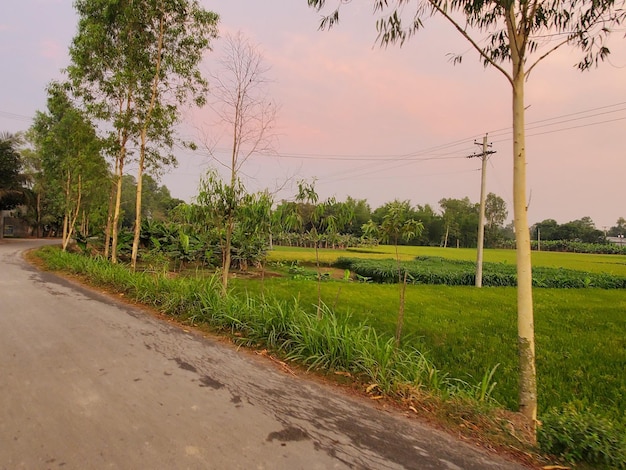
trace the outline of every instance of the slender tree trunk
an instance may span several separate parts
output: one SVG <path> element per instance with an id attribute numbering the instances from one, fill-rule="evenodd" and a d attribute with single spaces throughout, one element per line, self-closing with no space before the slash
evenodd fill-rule
<path id="1" fill-rule="evenodd" d="M 79 173 L 78 178 L 78 185 L 77 198 L 75 210 L 72 215 L 70 211 L 70 216 L 69 223 L 66 246 L 68 245 L 70 240 L 74 233 L 75 228 L 80 212 L 82 200 L 82 177 Z"/>
<path id="2" fill-rule="evenodd" d="M 120 140 L 119 143 L 120 145 L 117 158 L 116 167 L 117 172 L 116 177 L 115 204 L 112 227 L 111 248 L 111 263 L 117 264 L 117 249 L 119 230 L 119 221 L 121 209 L 122 178 L 126 155 L 126 146 L 128 141 L 130 129 L 128 123 L 122 130 L 119 136 Z M 130 113 L 133 101 L 133 90 L 131 86 L 126 97 L 126 115 Z M 123 100 L 120 104 L 120 110 L 123 106 Z"/>
<path id="3" fill-rule="evenodd" d="M 397 236 L 394 240 L 395 251 L 396 257 L 398 278 L 398 282 L 400 291 L 399 306 L 397 321 L 396 325 L 395 342 L 396 348 L 400 346 L 401 335 L 403 327 L 405 303 L 405 295 L 407 274 L 405 270 L 404 277 L 404 281 L 402 278 L 402 272 L 400 260 L 399 256 L 398 243 L 398 239 Z"/>
<path id="4" fill-rule="evenodd" d="M 398 316 L 395 335 L 395 342 L 396 348 L 399 348 L 400 344 L 403 327 L 405 308 L 405 297 L 407 282 L 407 274 L 406 270 L 404 274 L 403 281 L 400 287 L 400 299 Z"/>
<path id="5" fill-rule="evenodd" d="M 135 272 L 138 253 L 138 249 L 141 229 L 141 222 L 142 218 L 141 214 L 142 206 L 143 173 L 145 162 L 146 128 L 143 128 L 141 135 L 141 146 L 139 163 L 137 173 L 136 202 L 136 213 L 134 231 L 134 235 L 131 256 L 131 269 Z"/>
<path id="6" fill-rule="evenodd" d="M 36 234 L 37 238 L 41 238 L 41 192 L 39 191 L 37 192 L 36 201 L 36 216 L 37 220 L 36 221 L 37 229 Z"/>
<path id="7" fill-rule="evenodd" d="M 318 299 L 317 306 L 317 319 L 320 320 L 322 319 L 321 300 L 321 271 L 319 259 L 319 250 L 318 246 L 317 233 L 316 238 L 314 242 L 315 244 L 316 265 L 317 271 L 317 295 Z"/>
<path id="8" fill-rule="evenodd" d="M 158 92 L 158 84 L 160 79 L 161 61 L 163 45 L 164 29 L 164 17 L 162 12 L 159 23 L 159 32 L 156 57 L 155 72 L 152 82 L 151 95 L 149 106 L 143 125 L 141 132 L 141 138 L 139 166 L 137 176 L 136 213 L 133 242 L 131 256 L 131 266 L 133 271 L 135 271 L 138 252 L 138 248 L 141 229 L 142 184 L 142 180 L 145 163 L 147 138 L 147 130 L 151 124 L 152 116 L 156 103 Z"/>
<path id="9" fill-rule="evenodd" d="M 85 211 L 84 209 L 82 212 L 81 232 L 87 237 L 89 236 L 89 220 Z"/>
<path id="10" fill-rule="evenodd" d="M 117 186 L 114 178 L 111 182 L 111 185 L 107 213 L 107 217 L 106 221 L 104 237 L 104 258 L 108 259 L 110 251 L 110 246 L 112 234 L 114 206 Z M 116 169 L 115 171 L 117 175 L 117 158 L 116 161 Z"/>
<path id="11" fill-rule="evenodd" d="M 534 320 L 533 307 L 532 284 L 532 270 L 530 236 L 527 213 L 525 127 L 524 91 L 525 81 L 524 64 L 515 48 L 511 47 L 512 51 L 513 73 L 513 99 L 512 103 L 513 111 L 513 174 L 514 220 L 516 243 L 516 257 L 518 284 L 517 291 L 518 326 L 518 347 L 520 374 L 519 393 L 519 404 L 521 413 L 527 418 L 536 432 L 537 414 L 537 385 L 535 360 Z"/>
<path id="12" fill-rule="evenodd" d="M 63 223 L 62 250 L 66 251 L 67 247 L 74 232 L 74 227 L 79 217 L 82 197 L 82 182 L 80 173 L 78 176 L 78 182 L 77 199 L 75 205 L 75 210 L 72 210 L 71 191 L 71 173 L 68 171 L 66 183 L 66 208 Z"/>
<path id="13" fill-rule="evenodd" d="M 63 220 L 62 239 L 62 250 L 66 252 L 68 238 L 70 210 L 70 192 L 71 176 L 69 171 L 68 171 L 64 189 L 65 195 L 65 207 Z"/>
<path id="14" fill-rule="evenodd" d="M 234 229 L 234 217 L 232 213 L 228 215 L 225 238 L 224 248 L 224 252 L 222 257 L 223 261 L 222 278 L 222 293 L 225 295 L 227 292 L 231 259 L 231 250 L 232 236 Z"/>
<path id="15" fill-rule="evenodd" d="M 125 144 L 120 149 L 119 159 L 117 167 L 118 167 L 118 172 L 116 176 L 117 180 L 116 185 L 116 193 L 115 204 L 112 227 L 111 256 L 111 261 L 113 264 L 117 264 L 117 250 L 119 230 L 119 221 L 121 209 L 122 179 L 126 149 Z"/>
<path id="16" fill-rule="evenodd" d="M 231 247 L 235 221 L 234 219 L 238 204 L 238 198 L 236 189 L 237 175 L 237 165 L 241 135 L 241 117 L 240 110 L 242 97 L 240 89 L 238 92 L 235 108 L 232 151 L 231 156 L 231 174 L 230 182 L 231 198 L 228 204 L 230 205 L 227 220 L 226 232 L 224 242 L 224 252 L 222 258 L 222 292 L 225 296 L 228 287 L 231 258 Z"/>
<path id="17" fill-rule="evenodd" d="M 128 134 L 120 129 L 118 129 L 118 143 L 121 145 L 115 158 L 114 173 L 111 184 L 109 199 L 109 205 L 107 213 L 107 218 L 104 237 L 104 255 L 105 259 L 108 259 L 110 254 L 113 236 L 117 229 L 113 222 L 116 205 L 117 183 L 120 162 L 122 161 L 122 154 L 121 150 L 125 145 L 126 139 L 124 136 Z M 125 100 L 121 97 L 119 104 L 119 114 L 122 115 Z M 128 110 L 130 103 L 130 99 L 126 100 Z"/>

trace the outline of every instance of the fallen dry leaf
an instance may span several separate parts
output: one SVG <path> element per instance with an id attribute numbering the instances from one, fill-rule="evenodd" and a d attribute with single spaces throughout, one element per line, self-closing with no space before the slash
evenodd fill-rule
<path id="1" fill-rule="evenodd" d="M 352 376 L 349 372 L 343 371 L 334 371 L 334 374 L 337 375 L 348 377 L 352 377 Z"/>

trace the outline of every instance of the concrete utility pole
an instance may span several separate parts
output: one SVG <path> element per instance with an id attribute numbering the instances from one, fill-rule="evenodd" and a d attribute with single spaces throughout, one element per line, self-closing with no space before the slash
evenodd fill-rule
<path id="1" fill-rule="evenodd" d="M 537 228 L 537 251 L 540 251 L 541 249 L 541 241 L 540 228 Z"/>
<path id="2" fill-rule="evenodd" d="M 481 171 L 481 181 L 480 204 L 479 222 L 478 231 L 477 252 L 476 273 L 475 280 L 475 286 L 479 288 L 482 287 L 482 272 L 483 258 L 485 214 L 486 190 L 486 165 L 488 156 L 495 153 L 495 151 L 488 151 L 487 134 L 484 135 L 482 143 L 482 153 L 478 155 L 474 154 L 466 158 L 471 158 L 480 157 L 482 162 Z M 481 145 L 479 142 L 473 142 L 477 145 Z"/>

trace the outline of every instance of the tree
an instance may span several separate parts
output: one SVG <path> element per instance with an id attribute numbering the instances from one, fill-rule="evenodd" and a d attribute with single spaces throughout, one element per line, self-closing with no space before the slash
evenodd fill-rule
<path id="1" fill-rule="evenodd" d="M 558 222 L 553 219 L 546 219 L 533 225 L 532 230 L 532 236 L 534 240 L 558 240 L 559 234 L 558 235 L 559 226 Z"/>
<path id="2" fill-rule="evenodd" d="M 223 291 L 227 288 L 230 264 L 232 238 L 236 222 L 234 218 L 239 202 L 238 196 L 244 193 L 236 189 L 241 183 L 239 176 L 241 168 L 253 154 L 271 150 L 273 138 L 272 130 L 276 114 L 276 106 L 268 99 L 266 90 L 267 80 L 265 76 L 269 70 L 257 46 L 251 42 L 240 31 L 235 35 L 226 35 L 224 52 L 219 61 L 220 72 L 212 75 L 211 93 L 214 99 L 210 104 L 219 119 L 219 124 L 227 130 L 231 144 L 230 161 L 226 163 L 220 162 L 228 169 L 230 193 L 233 197 L 230 202 L 233 206 L 227 213 L 225 232 L 225 256 L 222 274 Z M 207 143 L 208 152 L 214 157 L 213 146 Z"/>
<path id="3" fill-rule="evenodd" d="M 353 215 L 346 227 L 346 233 L 359 237 L 363 235 L 362 230 L 362 226 L 370 220 L 372 211 L 366 199 L 355 199 L 349 196 L 346 199 L 345 204 L 347 208 Z"/>
<path id="4" fill-rule="evenodd" d="M 604 235 L 602 231 L 596 229 L 595 224 L 590 217 L 587 216 L 580 219 L 572 221 L 559 225 L 554 235 L 556 240 L 563 240 L 578 241 L 586 243 L 602 243 L 604 240 Z"/>
<path id="5" fill-rule="evenodd" d="M 136 208 L 137 218 L 141 215 L 142 174 L 147 166 L 158 167 L 175 161 L 171 151 L 173 143 L 173 127 L 178 118 L 178 107 L 191 99 L 199 105 L 203 102 L 206 84 L 198 69 L 198 65 L 212 38 L 216 37 L 218 16 L 214 13 L 203 9 L 196 0 L 77 0 L 75 4 L 79 17 L 79 27 L 70 49 L 71 63 L 68 72 L 77 94 L 82 97 L 91 113 L 109 124 L 112 129 L 109 140 L 114 141 L 116 184 L 112 189 L 115 201 L 111 225 L 111 260 L 116 263 L 117 234 L 120 213 L 122 176 L 131 143 L 138 147 L 138 162 Z M 135 232 L 132 255 L 133 267 L 136 261 L 141 218 L 135 220 Z M 108 248 L 108 234 L 105 242 Z"/>
<path id="6" fill-rule="evenodd" d="M 20 143 L 20 137 L 17 135 L 3 132 L 0 136 L 0 239 L 4 238 L 4 218 L 1 213 L 3 211 L 13 209 L 24 201 L 23 177 L 21 172 L 23 165 L 22 159 L 17 147 Z"/>
<path id="7" fill-rule="evenodd" d="M 196 205 L 192 206 L 193 213 L 190 219 L 194 219 L 194 227 L 198 232 L 211 231 L 213 236 L 211 238 L 217 241 L 221 255 L 222 273 L 229 272 L 230 265 L 233 261 L 233 251 L 235 251 L 235 260 L 241 268 L 246 268 L 250 260 L 258 265 L 262 262 L 269 245 L 270 233 L 270 223 L 272 199 L 267 193 L 248 194 L 240 181 L 236 180 L 234 186 L 223 182 L 216 170 L 210 170 L 201 181 L 199 193 L 196 199 Z M 228 277 L 222 276 L 222 294 L 226 293 L 228 286 Z M 227 234 L 230 230 L 231 237 L 227 242 Z M 233 225 L 229 227 L 231 221 Z"/>
<path id="8" fill-rule="evenodd" d="M 150 88 L 138 105 L 140 114 L 139 125 L 140 142 L 137 180 L 136 215 L 131 262 L 133 270 L 136 266 L 141 225 L 142 186 L 144 169 L 148 166 L 159 168 L 163 164 L 176 162 L 172 153 L 174 126 L 179 117 L 179 106 L 189 102 L 199 105 L 204 103 L 206 88 L 206 82 L 200 74 L 199 67 L 203 54 L 209 47 L 211 39 L 216 37 L 217 16 L 213 13 L 202 9 L 197 1 L 187 0 L 152 0 L 138 6 L 149 12 L 146 23 L 142 24 L 148 47 L 143 50 L 145 73 L 144 81 L 149 78 Z M 162 151 L 167 151 L 169 155 L 163 156 Z"/>
<path id="9" fill-rule="evenodd" d="M 171 197 L 169 190 L 166 186 L 159 186 L 158 182 L 151 176 L 147 174 L 143 174 L 142 192 L 141 219 L 147 219 L 162 222 L 169 221 L 170 211 L 183 202 L 182 200 Z M 133 228 L 137 218 L 136 213 L 136 204 L 137 182 L 134 176 L 130 175 L 124 175 L 122 179 L 121 218 L 121 226 L 129 230 Z"/>
<path id="10" fill-rule="evenodd" d="M 596 228 L 594 222 L 590 217 L 587 216 L 580 219 L 561 224 L 552 219 L 547 219 L 532 226 L 531 236 L 536 240 L 555 241 L 559 240 L 572 241 L 577 241 L 587 243 L 603 243 L 605 240 L 604 233 Z"/>
<path id="11" fill-rule="evenodd" d="M 621 235 L 622 236 L 626 235 L 626 219 L 623 217 L 619 217 L 616 222 L 616 225 L 610 228 L 608 234 L 610 236 L 616 237 Z"/>
<path id="12" fill-rule="evenodd" d="M 24 179 L 22 173 L 23 163 L 21 155 L 18 149 L 21 141 L 19 135 L 4 133 L 0 134 L 0 211 L 13 209 L 23 201 L 23 189 Z"/>
<path id="13" fill-rule="evenodd" d="M 582 51 L 583 55 L 577 66 L 580 70 L 587 70 L 610 54 L 604 43 L 614 25 L 621 23 L 626 16 L 622 1 L 608 0 L 573 0 L 565 3 L 546 0 L 420 0 L 411 14 L 407 6 L 414 3 L 410 0 L 373 0 L 374 11 L 385 15 L 376 22 L 380 45 L 402 44 L 421 29 L 425 16 L 436 15 L 445 18 L 462 36 L 480 56 L 485 66 L 493 67 L 502 74 L 511 86 L 512 97 L 513 163 L 513 188 L 517 275 L 518 346 L 520 363 L 519 409 L 536 430 L 537 398 L 530 237 L 527 213 L 525 122 L 525 104 L 524 97 L 525 83 L 533 69 L 548 56 L 563 46 L 570 45 Z M 339 20 L 339 9 L 345 2 L 340 0 L 336 9 L 321 20 L 320 28 L 332 27 Z M 319 10 L 324 7 L 326 0 L 307 0 L 309 5 Z M 546 44 L 544 38 L 549 34 L 558 38 L 556 44 Z M 462 61 L 462 54 L 454 58 L 455 63 Z M 479 35 L 486 32 L 488 36 L 485 41 Z"/>
<path id="14" fill-rule="evenodd" d="M 330 198 L 322 203 L 316 205 L 312 219 L 312 226 L 309 232 L 311 238 L 314 244 L 315 249 L 317 276 L 317 293 L 318 297 L 317 312 L 317 318 L 322 319 L 321 298 L 321 284 L 322 278 L 319 254 L 320 244 L 324 235 L 326 238 L 326 244 L 331 239 L 333 243 L 342 228 L 349 224 L 354 216 L 349 206 L 339 203 L 334 198 Z M 300 181 L 299 186 L 298 202 L 305 200 L 311 202 L 317 201 L 317 194 L 314 188 L 314 182 L 309 186 Z"/>
<path id="15" fill-rule="evenodd" d="M 53 83 L 48 88 L 47 113 L 37 112 L 31 130 L 36 155 L 40 155 L 45 183 L 47 199 L 55 199 L 63 220 L 62 247 L 65 251 L 78 226 L 87 227 L 86 220 L 90 211 L 91 203 L 98 200 L 103 181 L 107 181 L 109 173 L 105 160 L 101 153 L 102 145 L 91 122 L 71 101 L 63 84 Z"/>
<path id="16" fill-rule="evenodd" d="M 385 205 L 387 209 L 382 221 L 376 231 L 384 243 L 394 243 L 397 266 L 398 278 L 400 289 L 400 302 L 395 335 L 396 347 L 400 345 L 401 334 L 403 329 L 405 302 L 405 297 L 407 278 L 407 271 L 402 277 L 402 272 L 398 248 L 398 244 L 401 239 L 407 242 L 421 234 L 424 227 L 422 223 L 412 218 L 410 204 L 406 201 L 396 200 Z M 364 227 L 364 231 L 373 232 L 373 227 L 369 223 Z"/>
<path id="17" fill-rule="evenodd" d="M 253 194 L 244 194 L 240 202 L 237 220 L 233 235 L 233 261 L 235 266 L 244 271 L 252 264 L 262 268 L 262 276 L 264 276 L 266 255 L 270 246 L 271 230 L 271 209 L 273 202 L 271 195 L 266 191 Z"/>
<path id="18" fill-rule="evenodd" d="M 236 180 L 234 184 L 225 184 L 220 177 L 216 170 L 209 170 L 200 183 L 200 189 L 196 200 L 200 210 L 200 219 L 215 231 L 220 244 L 222 273 L 222 293 L 226 295 L 228 284 L 228 275 L 230 268 L 232 235 L 234 231 L 235 212 L 239 206 L 233 202 L 243 197 L 244 189 L 240 181 Z"/>
<path id="19" fill-rule="evenodd" d="M 485 234 L 485 245 L 494 248 L 501 239 L 502 237 L 501 230 L 508 215 L 505 201 L 500 197 L 493 193 L 489 193 L 486 198 L 485 205 L 485 217 L 486 221 Z"/>
<path id="20" fill-rule="evenodd" d="M 443 245 L 447 246 L 448 237 L 456 238 L 457 246 L 469 247 L 476 246 L 479 214 L 479 204 L 473 203 L 466 197 L 462 199 L 446 198 L 440 200 L 439 204 L 443 211 L 443 218 L 446 228 L 446 241 Z"/>
<path id="21" fill-rule="evenodd" d="M 417 205 L 414 210 L 414 218 L 421 221 L 424 227 L 422 234 L 416 238 L 417 243 L 421 245 L 440 245 L 444 231 L 444 222 L 442 216 L 436 213 L 434 209 L 428 204 L 422 205 Z"/>

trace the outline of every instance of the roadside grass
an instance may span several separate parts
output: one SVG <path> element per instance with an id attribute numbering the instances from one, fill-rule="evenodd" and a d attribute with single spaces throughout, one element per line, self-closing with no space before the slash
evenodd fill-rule
<path id="1" fill-rule="evenodd" d="M 346 371 L 369 383 L 372 390 L 404 397 L 424 389 L 438 397 L 450 397 L 487 404 L 492 403 L 488 378 L 480 378 L 474 382 L 455 379 L 446 374 L 441 374 L 421 352 L 408 344 L 395 349 L 393 337 L 388 337 L 365 323 L 355 323 L 349 315 L 338 315 L 325 304 L 322 319 L 318 320 L 315 313 L 303 308 L 297 298 L 292 297 L 285 299 L 271 295 L 243 295 L 235 290 L 224 295 L 220 293 L 220 282 L 217 276 L 179 276 L 171 278 L 166 275 L 143 272 L 132 272 L 122 264 L 113 265 L 101 258 L 94 258 L 63 252 L 53 246 L 39 249 L 36 255 L 48 269 L 66 272 L 79 276 L 94 285 L 113 289 L 126 297 L 193 324 L 205 323 L 217 329 L 231 333 L 236 343 L 257 347 L 267 347 L 282 354 L 289 359 L 313 369 Z"/>
<path id="2" fill-rule="evenodd" d="M 536 289 L 534 293 L 540 412 L 575 401 L 602 408 L 614 419 L 624 419 L 626 408 L 626 297 L 622 291 L 593 289 Z M 517 400 L 517 355 L 516 288 L 484 288 L 480 290 L 467 286 L 418 285 L 406 287 L 406 313 L 403 343 L 421 351 L 443 370 L 462 380 L 475 381 L 499 363 L 494 379 L 497 383 L 492 395 L 498 402 L 510 409 L 515 409 Z M 397 285 L 332 281 L 322 283 L 322 299 L 336 314 L 349 316 L 354 324 L 365 323 L 384 335 L 393 336 L 400 292 Z M 281 299 L 297 298 L 300 305 L 313 311 L 317 301 L 312 281 L 283 278 L 266 279 L 263 286 L 257 280 L 235 279 L 233 285 L 236 291 L 259 295 L 262 289 Z"/>
<path id="3" fill-rule="evenodd" d="M 127 297 L 139 301 L 192 323 L 204 323 L 232 335 L 235 342 L 255 347 L 264 347 L 312 369 L 344 371 L 366 384 L 371 394 L 385 393 L 411 402 L 415 397 L 431 396 L 449 414 L 458 414 L 457 424 L 471 416 L 490 415 L 495 401 L 509 410 L 516 409 L 517 391 L 515 288 L 483 288 L 419 285 L 407 287 L 405 333 L 400 350 L 394 353 L 393 338 L 399 293 L 398 286 L 344 281 L 321 282 L 324 311 L 322 322 L 315 319 L 317 299 L 313 282 L 306 278 L 232 279 L 233 290 L 226 296 L 220 296 L 216 280 L 201 274 L 175 277 L 130 272 L 124 267 L 47 248 L 39 252 L 50 268 L 86 275 L 95 285 L 105 285 L 125 293 Z M 544 450 L 570 461 L 587 461 L 599 468 L 626 468 L 626 298 L 621 291 L 593 289 L 535 289 L 535 300 L 540 419 L 545 421 L 539 436 Z M 312 250 L 296 250 L 305 264 Z M 283 250 L 285 264 L 294 250 Z M 323 255 L 328 263 L 334 257 L 333 252 Z"/>

